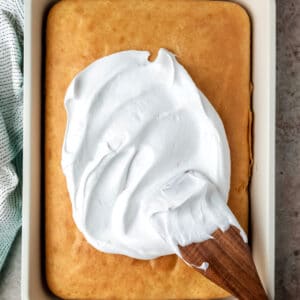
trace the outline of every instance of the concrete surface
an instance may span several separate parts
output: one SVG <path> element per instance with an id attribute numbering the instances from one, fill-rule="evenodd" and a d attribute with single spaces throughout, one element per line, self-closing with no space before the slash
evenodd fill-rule
<path id="1" fill-rule="evenodd" d="M 20 294 L 20 285 L 21 280 L 20 276 L 21 264 L 21 232 L 19 232 L 15 240 L 11 250 L 6 261 L 3 269 L 0 273 L 0 300 L 17 300 L 21 299 Z"/>
<path id="2" fill-rule="evenodd" d="M 276 174 L 276 207 L 277 211 L 276 216 L 276 299 L 285 300 L 300 299 L 300 0 L 277 0 L 277 127 L 276 144 L 277 148 L 276 165 L 277 169 Z"/>
<path id="3" fill-rule="evenodd" d="M 300 0 L 277 0 L 277 123 L 277 138 L 276 143 L 277 149 L 276 164 L 277 168 L 276 173 L 276 210 L 276 300 L 300 300 Z M 3 270 L 0 274 L 0 300 L 20 300 L 20 270 L 21 234 L 19 233 Z"/>

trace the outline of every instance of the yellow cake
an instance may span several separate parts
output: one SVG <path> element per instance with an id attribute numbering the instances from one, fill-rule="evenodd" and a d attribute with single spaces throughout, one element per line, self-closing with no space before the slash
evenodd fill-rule
<path id="1" fill-rule="evenodd" d="M 251 126 L 250 97 L 250 25 L 249 18 L 245 10 L 236 4 L 219 1 L 181 0 L 91 0 L 79 1 L 59 1 L 50 11 L 48 16 L 46 36 L 46 86 L 45 123 L 45 173 L 46 207 L 46 276 L 49 288 L 58 296 L 68 299 L 204 299 L 224 297 L 228 294 L 181 261 L 174 255 L 146 261 L 138 260 L 120 255 L 106 254 L 96 250 L 88 244 L 73 222 L 69 197 L 60 162 L 66 122 L 66 115 L 64 107 L 64 96 L 68 86 L 75 75 L 96 59 L 121 50 L 148 50 L 155 56 L 159 48 L 165 48 L 176 54 L 178 60 L 187 70 L 197 85 L 209 99 L 221 117 L 225 127 L 231 151 L 232 169 L 229 205 L 243 227 L 247 232 L 248 216 L 248 186 L 251 162 L 250 132 Z"/>

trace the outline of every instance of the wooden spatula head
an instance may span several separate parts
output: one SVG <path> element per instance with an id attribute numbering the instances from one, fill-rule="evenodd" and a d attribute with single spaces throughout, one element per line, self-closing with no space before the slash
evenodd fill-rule
<path id="1" fill-rule="evenodd" d="M 200 243 L 196 243 L 183 247 L 179 247 L 183 259 L 189 264 L 206 277 L 241 300 L 266 300 L 268 298 L 263 288 L 260 280 L 248 245 L 241 237 L 239 229 L 231 225 L 228 230 L 224 232 L 218 229 L 212 235 L 213 238 Z M 207 267 L 206 270 L 203 266 Z"/>

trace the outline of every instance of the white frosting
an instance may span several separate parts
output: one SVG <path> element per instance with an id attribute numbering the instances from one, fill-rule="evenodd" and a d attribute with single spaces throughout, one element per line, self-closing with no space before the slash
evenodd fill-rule
<path id="1" fill-rule="evenodd" d="M 209 263 L 207 262 L 203 262 L 198 268 L 201 270 L 206 271 L 208 269 L 209 265 Z"/>
<path id="2" fill-rule="evenodd" d="M 174 55 L 162 48 L 154 62 L 148 61 L 149 51 L 124 51 L 100 59 L 91 64 L 74 78 L 67 91 L 65 101 L 68 119 L 62 154 L 62 167 L 65 175 L 72 204 L 74 221 L 89 243 L 96 248 L 105 252 L 122 254 L 141 259 L 149 259 L 173 253 L 180 255 L 178 245 L 183 246 L 208 239 L 217 228 L 225 230 L 232 224 L 240 228 L 238 223 L 226 204 L 230 182 L 230 160 L 229 149 L 224 129 L 220 119 L 210 103 L 198 89 L 186 71 L 177 61 Z"/>

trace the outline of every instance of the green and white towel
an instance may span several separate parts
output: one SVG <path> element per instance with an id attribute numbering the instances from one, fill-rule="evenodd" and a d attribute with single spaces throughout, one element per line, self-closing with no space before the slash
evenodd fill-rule
<path id="1" fill-rule="evenodd" d="M 24 19 L 23 0 L 0 0 L 0 271 L 16 234 L 20 228 L 22 219 L 21 214 L 21 180 L 22 170 L 23 114 L 23 31 Z"/>

